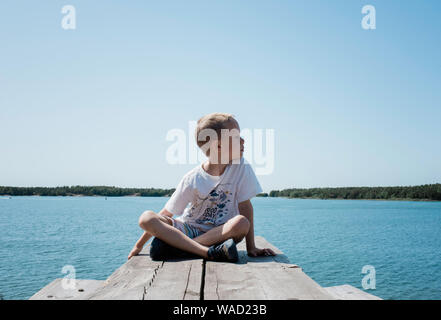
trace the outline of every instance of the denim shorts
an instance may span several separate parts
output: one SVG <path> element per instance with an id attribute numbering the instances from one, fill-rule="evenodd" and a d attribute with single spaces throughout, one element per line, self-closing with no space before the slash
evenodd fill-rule
<path id="1" fill-rule="evenodd" d="M 204 232 L 199 229 L 188 224 L 189 223 L 182 222 L 173 218 L 172 220 L 173 222 L 173 227 L 174 227 L 181 231 L 189 237 L 192 238 L 194 238 L 204 233 Z"/>

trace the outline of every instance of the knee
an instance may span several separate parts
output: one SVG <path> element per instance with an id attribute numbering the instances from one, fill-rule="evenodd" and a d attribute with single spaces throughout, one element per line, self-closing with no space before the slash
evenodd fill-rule
<path id="1" fill-rule="evenodd" d="M 148 210 L 144 212 L 140 215 L 139 222 L 138 222 L 140 227 L 145 230 L 146 229 L 148 229 L 155 220 L 159 218 L 158 217 L 155 212 Z"/>
<path id="2" fill-rule="evenodd" d="M 250 227 L 250 223 L 248 219 L 240 214 L 232 219 L 232 230 L 235 235 L 239 235 L 244 236 L 248 233 Z"/>

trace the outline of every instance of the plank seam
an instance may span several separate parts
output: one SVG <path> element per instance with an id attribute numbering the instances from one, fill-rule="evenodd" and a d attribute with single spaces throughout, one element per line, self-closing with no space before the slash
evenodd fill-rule
<path id="1" fill-rule="evenodd" d="M 161 262 L 154 270 L 153 275 L 152 277 L 144 288 L 143 293 L 142 300 L 145 300 L 145 298 L 148 292 L 147 292 L 150 287 L 152 286 L 153 282 L 157 275 L 159 271 L 159 269 L 162 269 L 164 265 L 164 261 Z"/>
<path id="2" fill-rule="evenodd" d="M 204 291 L 205 283 L 206 265 L 206 261 L 207 260 L 203 259 L 202 264 L 201 285 L 200 290 L 200 299 L 198 300 L 204 300 Z"/>
<path id="3" fill-rule="evenodd" d="M 192 268 L 192 264 L 190 264 L 190 267 L 188 272 L 186 285 L 183 296 L 182 300 L 185 300 L 185 297 L 187 293 L 188 286 L 190 279 L 191 272 Z"/>
<path id="4" fill-rule="evenodd" d="M 219 281 L 217 276 L 217 272 L 215 271 L 214 273 L 216 277 L 216 290 L 217 300 L 220 300 L 219 292 L 218 287 L 219 289 Z"/>

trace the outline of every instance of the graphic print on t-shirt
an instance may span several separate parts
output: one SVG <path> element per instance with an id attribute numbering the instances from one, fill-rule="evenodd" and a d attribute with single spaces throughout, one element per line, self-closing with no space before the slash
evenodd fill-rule
<path id="1" fill-rule="evenodd" d="M 219 225 L 223 223 L 223 217 L 228 214 L 229 206 L 227 204 L 232 201 L 230 200 L 232 193 L 225 187 L 231 183 L 226 184 L 220 184 L 211 191 L 206 199 L 204 199 L 204 205 L 202 205 L 203 211 L 201 215 L 195 222 L 199 224 L 210 225 Z"/>

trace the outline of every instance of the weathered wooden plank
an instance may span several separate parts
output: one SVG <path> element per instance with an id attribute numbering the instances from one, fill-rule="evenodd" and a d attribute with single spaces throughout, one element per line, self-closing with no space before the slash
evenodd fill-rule
<path id="1" fill-rule="evenodd" d="M 104 286 L 91 295 L 90 299 L 143 300 L 167 299 L 168 300 L 200 300 L 201 281 L 203 266 L 203 259 L 181 259 L 162 261 L 152 261 L 149 255 L 149 246 L 146 246 L 138 256 L 133 257 L 112 274 L 105 282 Z"/>
<path id="2" fill-rule="evenodd" d="M 256 246 L 261 247 L 270 247 L 278 254 L 277 256 L 259 257 L 249 257 L 246 252 L 245 247 L 245 243 L 243 240 L 238 246 L 239 254 L 240 258 L 238 264 L 207 261 L 206 264 L 204 289 L 203 295 L 205 300 L 214 300 L 223 299 L 227 300 L 246 299 L 254 300 L 259 299 L 272 299 L 276 300 L 293 299 L 332 299 L 334 298 L 309 277 L 296 265 L 290 264 L 288 259 L 280 250 L 269 243 L 263 237 L 256 237 Z"/>
<path id="3" fill-rule="evenodd" d="M 265 299 L 284 300 L 288 299 L 303 300 L 323 300 L 332 299 L 334 298 L 309 277 L 298 268 L 294 266 L 290 267 L 283 265 L 278 266 L 271 264 L 263 263 L 251 265 L 252 264 L 242 264 L 220 263 L 207 261 L 206 266 L 204 290 L 204 299 L 209 300 L 214 300 L 223 299 L 227 300 L 248 299 L 252 300 L 259 299 Z"/>
<path id="4" fill-rule="evenodd" d="M 223 263 L 207 261 L 206 264 L 204 289 L 203 290 L 204 300 L 218 300 L 223 299 L 230 300 L 239 299 L 258 300 L 266 298 L 261 286 L 261 283 L 256 282 L 251 269 L 245 268 L 239 268 L 241 265 L 229 263 Z"/>
<path id="5" fill-rule="evenodd" d="M 104 285 L 104 281 L 94 280 L 86 280 L 72 279 L 68 281 L 75 281 L 75 287 L 71 289 L 72 288 L 63 288 L 62 282 L 63 280 L 62 278 L 58 278 L 43 288 L 31 297 L 29 300 L 67 300 L 88 299 L 96 290 Z"/>
<path id="6" fill-rule="evenodd" d="M 169 300 L 200 300 L 200 295 L 203 265 L 203 259 L 192 259 L 184 260 L 180 260 L 167 260 L 159 270 L 154 280 L 149 287 L 146 288 L 146 292 L 144 298 L 146 300 L 166 299 Z"/>
<path id="7" fill-rule="evenodd" d="M 215 300 L 222 299 L 228 300 L 243 299 L 272 299 L 276 300 L 289 299 L 333 299 L 374 300 L 381 299 L 351 286 L 347 285 L 325 288 L 321 287 L 309 277 L 296 265 L 289 263 L 289 259 L 278 249 L 261 237 L 256 237 L 256 246 L 271 248 L 276 252 L 278 256 L 258 257 L 249 257 L 246 252 L 245 240 L 238 244 L 239 256 L 239 263 L 223 263 L 193 259 L 161 261 L 151 261 L 149 254 L 149 246 L 145 247 L 141 254 L 132 258 L 113 273 L 106 281 L 86 280 L 77 280 L 77 286 L 75 290 L 66 290 L 61 287 L 61 278 L 54 281 L 30 298 L 33 299 L 135 299 L 139 300 L 170 299 L 182 300 L 197 299 Z"/>
<path id="8" fill-rule="evenodd" d="M 327 287 L 323 288 L 331 295 L 336 299 L 341 300 L 382 300 L 382 299 L 359 289 L 350 285 L 349 286 L 348 284 L 339 286 Z"/>
<path id="9" fill-rule="evenodd" d="M 303 272 L 301 269 L 294 266 L 281 265 L 282 272 L 273 267 L 269 271 L 262 268 L 254 270 L 256 277 L 262 284 L 267 299 L 282 300 L 333 300 L 333 297 L 328 294 L 323 288 Z"/>
<path id="10" fill-rule="evenodd" d="M 202 279 L 204 272 L 205 265 L 203 259 L 198 259 L 198 262 L 194 261 L 192 267 L 190 275 L 189 273 L 187 288 L 185 293 L 184 300 L 202 300 Z"/>
<path id="11" fill-rule="evenodd" d="M 117 300 L 143 300 L 146 288 L 152 283 L 158 271 L 163 265 L 163 261 L 152 261 L 148 253 L 150 247 L 145 247 L 141 253 L 137 256 L 133 257 L 118 269 L 105 281 L 105 285 L 94 293 L 90 298 L 93 300 Z"/>

